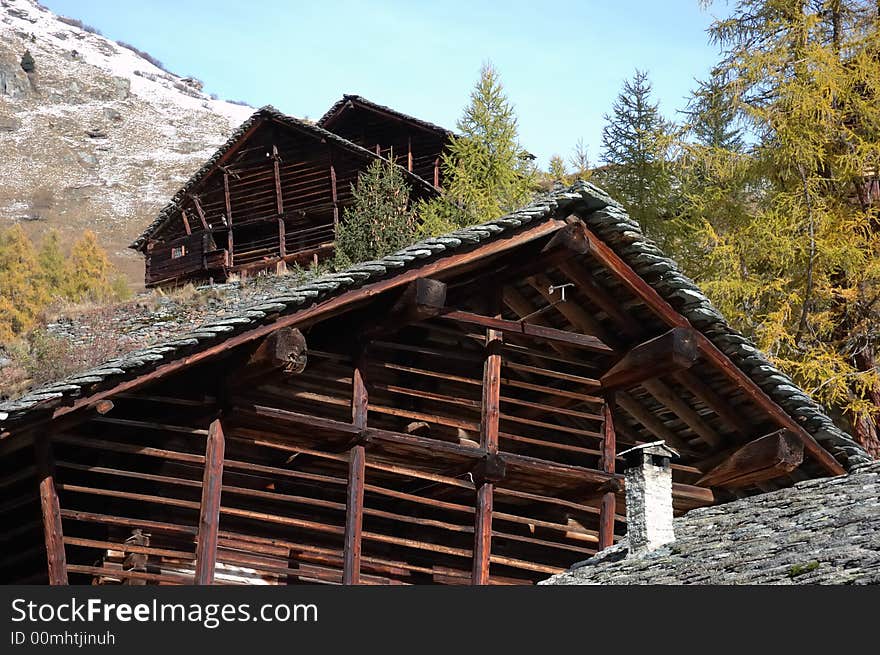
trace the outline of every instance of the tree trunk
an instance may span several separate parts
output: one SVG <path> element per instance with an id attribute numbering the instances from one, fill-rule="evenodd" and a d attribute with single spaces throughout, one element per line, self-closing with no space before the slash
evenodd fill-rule
<path id="1" fill-rule="evenodd" d="M 849 418 L 852 425 L 853 436 L 858 443 L 863 446 L 868 453 L 876 459 L 880 459 L 880 436 L 878 436 L 878 417 L 880 417 L 880 388 L 875 387 L 867 393 L 867 397 L 876 408 L 876 412 L 872 415 L 854 415 L 850 413 Z M 855 364 L 859 371 L 869 371 L 877 366 L 875 355 L 872 349 L 867 348 L 855 356 Z"/>

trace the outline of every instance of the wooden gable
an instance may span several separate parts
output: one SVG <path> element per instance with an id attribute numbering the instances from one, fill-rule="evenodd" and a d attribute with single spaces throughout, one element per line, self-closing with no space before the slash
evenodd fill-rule
<path id="1" fill-rule="evenodd" d="M 442 187 L 440 164 L 442 156 L 453 134 L 448 130 L 374 103 L 358 96 L 347 95 L 333 106 L 319 122 L 321 126 L 386 158 L 392 157 L 402 166 L 424 179 L 432 182 L 435 187 Z"/>
<path id="2" fill-rule="evenodd" d="M 343 211 L 352 202 L 351 186 L 377 155 L 316 127 L 274 112 L 260 110 L 240 134 L 204 167 L 165 211 L 162 221 L 143 241 L 146 258 L 146 285 L 151 286 L 176 283 L 186 279 L 224 279 L 231 274 L 245 275 L 260 270 L 274 270 L 292 263 L 307 263 L 330 255 Z M 433 190 L 429 184 L 407 173 L 414 200 L 432 195 Z M 179 256 L 181 246 L 191 256 Z"/>
<path id="3" fill-rule="evenodd" d="M 627 532 L 620 451 L 662 439 L 682 456 L 673 463 L 673 505 L 678 513 L 845 470 L 828 448 L 857 462 L 864 454 L 843 435 L 807 430 L 795 417 L 813 416 L 808 425 L 828 419 L 806 399 L 787 409 L 721 348 L 734 334 L 720 322 L 696 326 L 661 293 L 621 255 L 600 236 L 600 226 L 620 217 L 598 210 L 591 201 L 558 208 L 552 204 L 427 241 L 394 255 L 289 290 L 241 315 L 215 321 L 135 358 L 160 357 L 161 365 L 140 365 L 127 377 L 100 369 L 67 382 L 82 392 L 62 403 L 48 389 L 20 402 L 34 408 L 0 431 L 0 481 L 7 490 L 0 525 L 12 556 L 0 565 L 2 580 L 92 583 L 192 583 L 528 584 L 559 572 L 609 546 Z M 104 374 L 116 382 L 96 383 Z"/>

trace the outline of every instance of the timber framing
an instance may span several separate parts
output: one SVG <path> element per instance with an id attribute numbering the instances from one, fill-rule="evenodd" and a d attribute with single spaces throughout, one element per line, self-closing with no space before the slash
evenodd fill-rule
<path id="1" fill-rule="evenodd" d="M 2 580 L 84 584 L 299 583 L 344 584 L 529 584 L 613 545 L 626 532 L 625 501 L 617 451 L 662 438 L 683 455 L 673 466 L 673 503 L 676 513 L 779 487 L 867 461 L 864 452 L 721 317 L 608 197 L 582 182 L 506 217 L 415 244 L 385 258 L 301 283 L 279 276 L 275 295 L 235 316 L 215 317 L 197 328 L 0 405 L 0 483 L 4 490 L 0 536 L 17 555 L 0 566 Z"/>
<path id="2" fill-rule="evenodd" d="M 392 152 L 363 147 L 337 134 L 281 113 L 271 107 L 264 107 L 243 123 L 210 160 L 182 188 L 148 228 L 130 247 L 146 255 L 146 286 L 167 286 L 190 280 L 223 280 L 235 273 L 245 276 L 261 271 L 283 271 L 289 263 L 310 263 L 317 256 L 319 260 L 332 253 L 341 211 L 351 202 L 351 184 L 375 159 L 386 160 Z M 433 185 L 402 164 L 399 168 L 410 187 L 413 199 L 428 198 L 438 193 Z M 198 216 L 199 224 L 190 221 L 189 216 Z"/>

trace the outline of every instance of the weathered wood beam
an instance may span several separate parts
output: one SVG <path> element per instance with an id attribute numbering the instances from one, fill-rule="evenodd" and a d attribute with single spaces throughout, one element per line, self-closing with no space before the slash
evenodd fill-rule
<path id="1" fill-rule="evenodd" d="M 843 466 L 782 408 L 777 404 L 747 375 L 740 369 L 702 333 L 696 332 L 697 344 L 701 354 L 733 383 L 780 427 L 789 429 L 803 441 L 807 452 L 831 474 L 840 476 L 846 472 Z M 590 254 L 611 272 L 628 289 L 643 301 L 653 313 L 671 326 L 691 327 L 687 319 L 679 313 L 664 299 L 619 256 L 583 223 L 583 228 L 590 243 Z"/>
<path id="2" fill-rule="evenodd" d="M 693 451 L 690 444 L 664 425 L 664 423 L 638 401 L 627 393 L 620 391 L 615 394 L 615 401 L 617 405 L 645 427 L 655 438 L 664 440 L 669 445 L 684 453 Z"/>
<path id="3" fill-rule="evenodd" d="M 562 343 L 601 353 L 610 353 L 614 351 L 595 336 L 576 333 L 544 326 L 484 316 L 470 312 L 450 309 L 443 312 L 439 317 L 449 320 L 469 324 L 477 325 L 512 334 L 525 336 Z"/>
<path id="4" fill-rule="evenodd" d="M 276 209 L 279 216 L 284 213 L 283 199 L 280 174 L 280 156 L 276 145 L 273 144 L 272 149 L 272 154 L 276 202 Z"/>
<path id="5" fill-rule="evenodd" d="M 602 467 L 604 471 L 615 474 L 616 444 L 616 434 L 614 425 L 612 408 L 614 404 L 613 395 L 606 399 L 603 409 L 603 436 L 601 452 Z M 603 549 L 612 546 L 614 542 L 614 525 L 616 510 L 616 494 L 612 489 L 603 493 L 601 500 L 599 526 L 599 548 Z"/>
<path id="6" fill-rule="evenodd" d="M 787 430 L 780 430 L 750 442 L 739 449 L 697 481 L 696 485 L 708 487 L 712 486 L 716 487 L 739 488 L 761 483 L 789 473 L 798 467 L 803 462 L 804 448 L 803 442 Z"/>
<path id="7" fill-rule="evenodd" d="M 664 334 L 636 346 L 630 350 L 599 379 L 605 391 L 629 388 L 650 379 L 691 367 L 696 362 L 698 355 L 694 330 L 690 328 L 676 327 Z"/>
<path id="8" fill-rule="evenodd" d="M 407 168 L 409 172 L 413 172 L 413 162 L 412 145 L 412 141 L 411 136 L 407 136 Z"/>
<path id="9" fill-rule="evenodd" d="M 434 167 L 433 186 L 438 189 L 440 188 L 439 181 L 440 163 L 440 159 L 439 157 L 434 160 Z"/>
<path id="10" fill-rule="evenodd" d="M 387 314 L 377 323 L 363 330 L 361 336 L 363 340 L 368 341 L 393 333 L 413 323 L 419 322 L 439 315 L 443 310 L 446 303 L 447 287 L 445 283 L 428 278 L 419 278 L 410 283 L 403 291 Z"/>
<path id="11" fill-rule="evenodd" d="M 734 407 L 695 375 L 692 371 L 680 371 L 672 374 L 672 379 L 681 385 L 713 411 L 730 430 L 736 433 L 742 438 L 746 438 L 752 431 L 752 426 L 741 413 L 737 412 Z"/>
<path id="12" fill-rule="evenodd" d="M 336 171 L 331 151 L 330 160 L 330 165 L 329 169 L 331 189 L 331 196 L 333 208 L 333 213 L 334 235 L 338 237 L 339 217 L 339 213 L 337 187 L 337 178 Z"/>
<path id="13" fill-rule="evenodd" d="M 199 513 L 199 526 L 196 541 L 196 566 L 194 583 L 198 585 L 213 585 L 216 565 L 223 471 L 225 448 L 225 438 L 220 419 L 215 419 L 210 426 L 207 438 L 201 499 Z"/>
<path id="14" fill-rule="evenodd" d="M 491 328 L 486 330 L 486 354 L 483 371 L 480 431 L 480 445 L 490 458 L 496 456 L 498 451 L 500 411 L 501 361 L 502 332 Z M 475 535 L 473 559 L 472 585 L 489 585 L 491 552 L 493 496 L 494 482 L 484 479 L 479 481 L 476 498 Z M 499 295 L 498 305 L 502 300 Z"/>
<path id="15" fill-rule="evenodd" d="M 308 353 L 306 339 L 300 330 L 290 327 L 284 327 L 268 335 L 251 354 L 240 373 L 244 377 L 250 379 L 256 376 L 280 370 L 287 375 L 294 375 L 302 372 L 306 366 Z"/>
<path id="16" fill-rule="evenodd" d="M 642 333 L 642 329 L 638 322 L 627 313 L 614 298 L 593 279 L 588 272 L 576 263 L 571 261 L 560 263 L 559 267 L 569 280 L 575 283 L 579 290 L 595 305 L 617 324 L 628 338 L 632 339 L 639 338 Z"/>
<path id="17" fill-rule="evenodd" d="M 286 249 L 286 228 L 283 216 L 279 216 L 278 219 L 279 250 L 279 256 L 282 258 L 286 257 L 287 254 Z"/>
<path id="18" fill-rule="evenodd" d="M 346 506 L 346 514 L 343 555 L 343 584 L 350 585 L 360 584 L 364 488 L 366 456 L 364 446 L 359 443 L 350 448 Z M 367 426 L 369 396 L 365 381 L 363 359 L 353 368 L 352 411 L 352 425 L 359 430 L 364 430 Z"/>
<path id="19" fill-rule="evenodd" d="M 659 379 L 642 381 L 642 387 L 652 395 L 658 401 L 673 412 L 677 416 L 706 443 L 713 447 L 718 447 L 724 444 L 724 439 L 718 432 L 702 419 L 700 415 L 674 391 Z"/>
<path id="20" fill-rule="evenodd" d="M 191 235 L 191 229 L 189 221 L 185 210 L 181 209 L 181 216 L 185 231 L 186 235 Z"/>
<path id="21" fill-rule="evenodd" d="M 47 433 L 42 433 L 34 439 L 36 466 L 41 506 L 44 539 L 47 559 L 49 585 L 68 585 L 66 556 L 64 546 L 60 504 L 55 482 L 55 475 L 54 464 L 51 447 Z"/>
<path id="22" fill-rule="evenodd" d="M 589 250 L 590 245 L 581 226 L 580 221 L 570 222 L 553 236 L 543 248 L 542 253 L 554 252 L 560 249 L 568 250 L 569 256 L 586 254 Z"/>
<path id="23" fill-rule="evenodd" d="M 227 246 L 230 265 L 234 264 L 234 260 L 233 255 L 234 251 L 233 226 L 233 222 L 229 184 L 229 176 L 228 172 L 224 172 L 223 176 L 224 194 L 226 214 L 226 220 L 228 232 Z"/>
<path id="24" fill-rule="evenodd" d="M 205 214 L 199 200 L 197 196 L 193 195 L 189 195 L 190 198 L 195 208 L 203 228 L 208 233 L 211 229 L 206 219 Z"/>
<path id="25" fill-rule="evenodd" d="M 613 340 L 601 323 L 576 303 L 568 301 L 561 301 L 560 297 L 550 293 L 551 281 L 546 275 L 538 274 L 529 279 L 531 286 L 557 311 L 576 328 L 587 334 L 593 335 L 612 346 Z"/>

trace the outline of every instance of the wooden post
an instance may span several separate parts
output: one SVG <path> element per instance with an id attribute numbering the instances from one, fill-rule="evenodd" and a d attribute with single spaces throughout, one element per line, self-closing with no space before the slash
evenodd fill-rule
<path id="1" fill-rule="evenodd" d="M 65 549 L 64 548 L 60 504 L 54 480 L 54 464 L 48 434 L 42 434 L 35 439 L 35 455 L 39 486 L 45 544 L 47 555 L 48 577 L 50 585 L 68 585 Z"/>
<path id="2" fill-rule="evenodd" d="M 357 444 L 351 448 L 350 455 L 346 507 L 346 518 L 344 538 L 344 553 L 343 584 L 350 585 L 359 584 L 360 577 L 361 545 L 365 467 L 365 450 L 363 445 Z M 363 375 L 364 371 L 363 359 L 359 359 L 353 371 L 352 414 L 352 423 L 360 429 L 366 429 L 369 398 Z"/>
<path id="3" fill-rule="evenodd" d="M 411 172 L 413 171 L 413 156 L 412 151 L 411 136 L 408 136 L 407 147 L 407 163 L 408 171 Z"/>
<path id="4" fill-rule="evenodd" d="M 187 215 L 185 210 L 181 210 L 181 214 L 184 227 L 187 235 L 191 235 L 191 229 Z"/>
<path id="5" fill-rule="evenodd" d="M 280 176 L 280 159 L 277 148 L 274 144 L 272 147 L 272 153 L 274 173 L 277 212 L 280 216 L 284 213 L 283 206 L 283 201 Z"/>
<path id="6" fill-rule="evenodd" d="M 615 473 L 616 448 L 616 435 L 613 422 L 612 409 L 614 405 L 614 398 L 612 393 L 606 397 L 603 407 L 603 438 L 601 451 L 602 469 L 607 472 Z M 606 491 L 602 497 L 600 509 L 599 542 L 600 550 L 612 546 L 614 542 L 614 525 L 616 509 L 616 494 L 612 491 Z"/>
<path id="7" fill-rule="evenodd" d="M 337 180 L 335 168 L 331 155 L 330 173 L 331 189 L 331 194 L 333 207 L 334 239 L 338 233 L 339 219 L 339 213 L 337 195 Z"/>
<path id="8" fill-rule="evenodd" d="M 499 418 L 500 414 L 501 352 L 502 332 L 489 328 L 486 332 L 486 356 L 483 375 L 480 433 L 480 445 L 490 454 L 496 454 L 498 450 Z M 475 537 L 473 557 L 472 585 L 489 585 L 489 575 L 491 551 L 493 496 L 494 485 L 491 481 L 478 481 L 476 500 Z M 499 312 L 496 317 L 501 317 Z"/>
<path id="9" fill-rule="evenodd" d="M 224 184 L 225 203 L 227 223 L 228 233 L 228 253 L 230 265 L 234 265 L 233 250 L 233 220 L 231 208 L 231 201 L 229 187 L 229 176 L 227 172 L 224 172 L 223 180 Z"/>
<path id="10" fill-rule="evenodd" d="M 279 215 L 278 220 L 279 242 L 279 254 L 282 258 L 286 256 L 286 228 L 283 217 Z"/>
<path id="11" fill-rule="evenodd" d="M 439 169 L 440 159 L 439 157 L 435 159 L 434 166 L 434 184 L 433 184 L 435 188 L 439 188 Z"/>
<path id="12" fill-rule="evenodd" d="M 196 569 L 194 583 L 198 585 L 213 585 L 217 554 L 225 442 L 225 438 L 220 420 L 216 419 L 211 423 L 207 438 L 199 522 L 196 547 Z"/>

